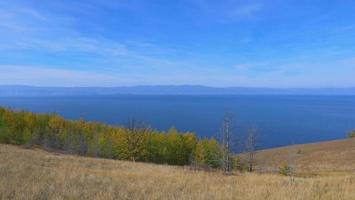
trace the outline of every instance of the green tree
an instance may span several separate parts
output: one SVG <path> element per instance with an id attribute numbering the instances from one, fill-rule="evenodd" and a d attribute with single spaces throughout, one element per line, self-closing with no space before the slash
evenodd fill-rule
<path id="1" fill-rule="evenodd" d="M 0 143 L 5 143 L 9 144 L 11 140 L 11 133 L 9 129 L 4 125 L 0 125 Z"/>
<path id="2" fill-rule="evenodd" d="M 197 143 L 196 148 L 195 159 L 199 165 L 205 165 L 213 168 L 217 168 L 221 166 L 222 149 L 221 148 L 218 144 L 216 140 L 212 139 L 202 139 Z"/>

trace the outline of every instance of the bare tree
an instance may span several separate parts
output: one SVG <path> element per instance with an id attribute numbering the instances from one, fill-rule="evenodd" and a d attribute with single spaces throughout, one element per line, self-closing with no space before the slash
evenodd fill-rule
<path id="1" fill-rule="evenodd" d="M 257 130 L 254 128 L 250 128 L 247 133 L 247 135 L 245 143 L 246 157 L 247 157 L 246 160 L 248 167 L 248 171 L 251 172 L 254 170 L 255 162 L 256 162 L 255 157 L 256 153 L 257 137 Z"/>
<path id="2" fill-rule="evenodd" d="M 225 173 L 231 172 L 232 168 L 231 163 L 232 165 L 231 152 L 232 134 L 233 126 L 232 128 L 233 122 L 233 116 L 231 112 L 227 111 L 226 111 L 224 115 L 224 116 L 221 129 L 221 135 L 222 151 L 223 155 L 222 162 L 222 166 Z"/>

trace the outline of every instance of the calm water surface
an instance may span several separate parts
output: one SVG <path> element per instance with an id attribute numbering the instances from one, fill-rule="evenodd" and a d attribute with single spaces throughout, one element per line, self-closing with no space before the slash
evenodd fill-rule
<path id="1" fill-rule="evenodd" d="M 227 109 L 233 112 L 235 116 L 236 126 L 235 130 L 237 138 L 241 138 L 247 129 L 252 126 L 257 128 L 259 133 L 259 147 L 264 148 L 293 144 L 313 142 L 317 141 L 344 138 L 347 131 L 355 128 L 355 96 L 229 96 L 152 96 L 126 95 L 120 96 L 72 97 L 12 97 L 0 98 L 0 106 L 9 107 L 16 109 L 23 109 L 40 113 L 55 112 L 69 119 L 83 119 L 104 122 L 111 124 L 125 124 L 127 120 L 132 118 L 143 121 L 160 130 L 165 130 L 173 126 L 182 131 L 192 131 L 201 137 L 217 135 L 224 112 Z"/>

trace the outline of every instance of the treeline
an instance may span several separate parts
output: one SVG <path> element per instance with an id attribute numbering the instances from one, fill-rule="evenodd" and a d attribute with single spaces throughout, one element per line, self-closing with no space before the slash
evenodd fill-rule
<path id="1" fill-rule="evenodd" d="M 15 111 L 0 107 L 0 143 L 23 145 L 30 148 L 34 146 L 43 148 L 49 150 L 56 150 L 79 155 L 126 160 L 159 163 L 159 164 L 182 165 L 197 164 L 216 168 L 221 166 L 220 160 L 222 152 L 221 147 L 215 139 L 198 139 L 195 134 L 188 132 L 180 133 L 174 127 L 166 132 L 161 132 L 150 128 L 142 124 L 132 120 L 124 127 L 112 126 L 96 122 L 89 122 L 82 120 L 74 121 L 65 119 L 55 114 L 35 114 L 30 112 L 20 111 Z"/>

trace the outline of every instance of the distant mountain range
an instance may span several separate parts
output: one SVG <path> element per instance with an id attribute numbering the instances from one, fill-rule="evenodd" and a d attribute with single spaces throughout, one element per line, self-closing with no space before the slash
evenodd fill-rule
<path id="1" fill-rule="evenodd" d="M 223 88 L 203 86 L 188 85 L 174 86 L 138 86 L 116 87 L 47 87 L 25 86 L 11 85 L 13 86 L 0 86 L 0 97 L 19 96 L 80 96 L 103 95 L 120 95 L 124 94 L 129 95 L 355 95 L 355 88 L 314 88 L 310 89 L 302 88 L 282 89 L 278 88 L 260 88 L 238 87 L 227 87 Z"/>

